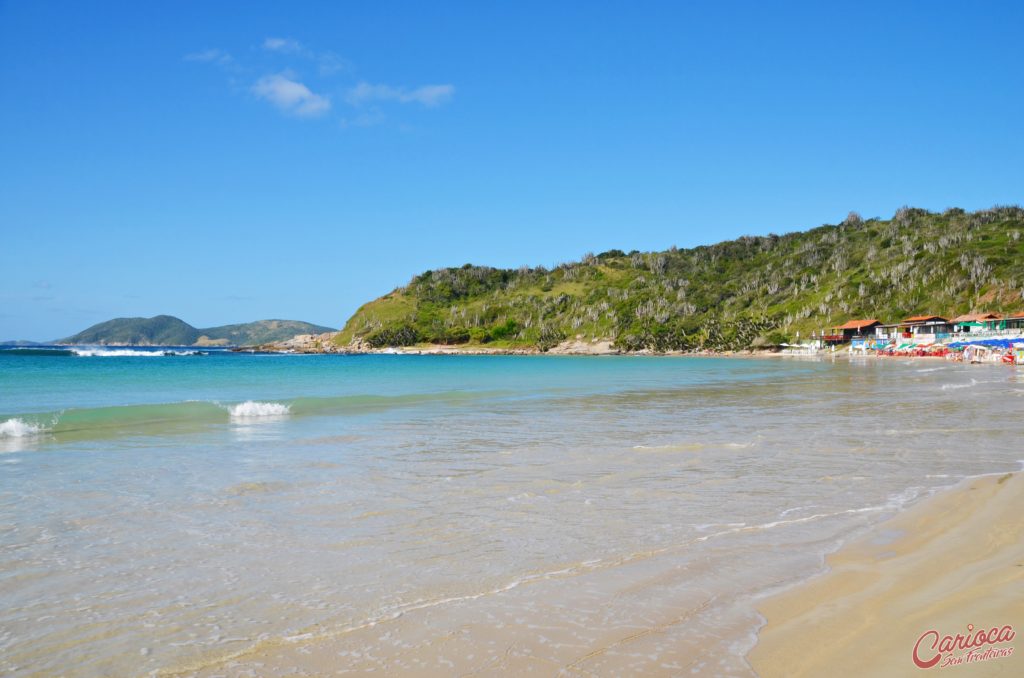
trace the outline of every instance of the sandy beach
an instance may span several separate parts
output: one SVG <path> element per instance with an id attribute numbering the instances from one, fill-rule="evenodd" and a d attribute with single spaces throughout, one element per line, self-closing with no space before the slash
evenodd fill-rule
<path id="1" fill-rule="evenodd" d="M 767 621 L 749 658 L 754 669 L 763 677 L 840 675 L 905 676 L 923 673 L 914 662 L 914 648 L 922 637 L 916 656 L 927 664 L 939 653 L 931 647 L 937 637 L 963 635 L 974 639 L 979 630 L 1011 626 L 1016 634 L 1024 627 L 1024 479 L 1019 473 L 971 479 L 908 510 L 828 558 L 829 572 L 815 580 L 764 601 L 759 607 Z M 978 676 L 1024 676 L 1024 650 L 1017 639 L 972 648 L 986 660 L 955 662 L 969 653 L 971 648 L 946 651 L 929 671 L 943 670 L 949 675 Z M 954 663 L 945 665 L 952 654 Z"/>

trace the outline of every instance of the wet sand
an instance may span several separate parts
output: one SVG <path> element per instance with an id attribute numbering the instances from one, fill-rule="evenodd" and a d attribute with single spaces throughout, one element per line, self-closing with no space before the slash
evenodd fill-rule
<path id="1" fill-rule="evenodd" d="M 913 663 L 913 650 L 920 636 L 931 629 L 943 635 L 967 634 L 969 623 L 977 630 L 1011 625 L 1017 634 L 1024 630 L 1024 473 L 994 477 L 975 478 L 906 511 L 828 558 L 830 573 L 767 600 L 758 607 L 768 620 L 748 658 L 758 674 L 765 677 L 841 675 L 906 676 L 938 671 L 947 658 L 946 653 L 934 668 L 922 670 Z M 945 667 L 944 675 L 979 676 L 1024 676 L 1024 634 L 1013 640 L 976 649 L 1015 647 L 1011 656 Z M 924 661 L 935 657 L 929 636 L 918 654 Z M 969 652 L 965 649 L 952 652 L 955 657 Z"/>

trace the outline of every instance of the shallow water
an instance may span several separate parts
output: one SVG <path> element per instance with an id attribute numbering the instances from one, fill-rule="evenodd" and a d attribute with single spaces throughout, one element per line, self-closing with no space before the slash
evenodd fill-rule
<path id="1" fill-rule="evenodd" d="M 743 655 L 755 640 L 757 597 L 820 571 L 823 554 L 917 498 L 967 475 L 1019 469 L 1024 370 L 929 361 L 836 361 L 639 358 L 384 356 L 261 356 L 217 353 L 184 356 L 0 355 L 0 671 L 8 674 L 137 675 L 156 671 L 231 674 L 282 672 L 297 664 L 401 674 L 532 671 L 606 675 L 702 672 L 748 675 Z"/>

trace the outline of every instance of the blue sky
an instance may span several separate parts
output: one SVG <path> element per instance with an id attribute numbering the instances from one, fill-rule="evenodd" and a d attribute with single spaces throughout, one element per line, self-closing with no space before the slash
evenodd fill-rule
<path id="1" fill-rule="evenodd" d="M 978 208 L 1020 201 L 1024 178 L 1024 52 L 1022 3 L 686 3 L 460 3 L 48 2 L 41 0 L 0 4 L 0 339 L 61 337 L 109 317 L 174 314 L 199 327 L 281 316 L 338 326 L 362 303 L 408 281 L 424 269 L 470 262 L 500 266 L 549 265 L 608 249 L 659 249 L 838 222 L 852 209 L 866 216 L 889 216 L 901 205 Z"/>

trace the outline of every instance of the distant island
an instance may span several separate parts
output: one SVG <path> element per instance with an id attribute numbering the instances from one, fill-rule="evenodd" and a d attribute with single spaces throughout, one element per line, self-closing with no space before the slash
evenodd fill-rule
<path id="1" fill-rule="evenodd" d="M 74 335 L 54 342 L 59 344 L 145 346 L 248 346 L 285 341 L 299 334 L 319 334 L 335 331 L 331 328 L 300 321 L 275 319 L 201 329 L 197 328 L 174 316 L 161 315 L 150 318 L 117 318 L 94 325 Z"/>
<path id="2" fill-rule="evenodd" d="M 853 212 L 841 223 L 783 235 L 749 236 L 708 246 L 652 252 L 611 250 L 557 266 L 510 269 L 471 265 L 428 271 L 413 277 L 408 284 L 362 306 L 333 338 L 310 337 L 309 350 L 358 351 L 417 346 L 446 346 L 456 350 L 544 351 L 601 345 L 619 351 L 729 351 L 783 344 L 844 323 L 851 318 L 901 319 L 917 314 L 953 315 L 982 311 L 1010 314 L 1024 311 L 1024 208 L 1009 206 L 970 212 L 955 207 L 939 213 L 904 206 L 890 219 L 865 219 Z"/>

